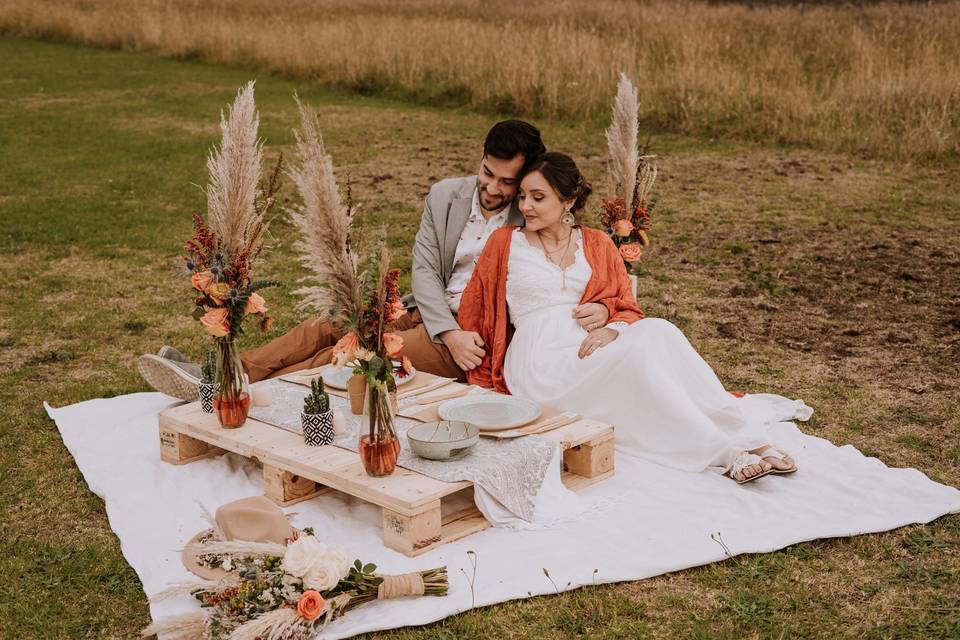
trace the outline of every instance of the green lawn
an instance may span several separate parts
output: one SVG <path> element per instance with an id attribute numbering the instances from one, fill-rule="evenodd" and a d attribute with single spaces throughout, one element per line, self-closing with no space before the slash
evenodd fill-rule
<path id="1" fill-rule="evenodd" d="M 204 207 L 205 156 L 216 137 L 219 112 L 245 80 L 258 77 L 257 98 L 269 161 L 289 144 L 296 117 L 293 91 L 319 110 L 326 139 L 342 178 L 349 172 L 365 229 L 385 226 L 397 265 L 406 269 L 422 198 L 433 180 L 474 171 L 490 116 L 364 98 L 237 69 L 15 39 L 0 39 L 0 323 L 0 638 L 130 638 L 149 621 L 146 599 L 107 522 L 102 502 L 89 491 L 41 403 L 59 405 L 147 389 L 133 365 L 136 357 L 169 342 L 198 357 L 208 341 L 190 317 L 188 281 L 181 275 L 180 248 L 190 232 L 190 213 Z M 664 317 L 679 325 L 732 389 L 772 391 L 803 398 L 818 411 L 807 432 L 857 447 L 891 465 L 917 467 L 938 481 L 960 486 L 960 410 L 956 366 L 960 359 L 960 195 L 956 188 L 957 167 L 922 168 L 795 150 L 654 134 L 661 165 L 660 204 L 639 298 L 648 315 Z M 883 534 L 805 544 L 635 583 L 599 587 L 472 611 L 426 627 L 373 635 L 378 638 L 527 637 L 878 638 L 960 637 L 960 516 Z M 574 153 L 602 193 L 604 139 L 596 123 L 540 122 L 547 145 Z M 291 251 L 292 228 L 278 217 L 260 274 L 293 283 L 303 275 Z M 269 291 L 276 335 L 300 321 L 288 289 Z M 267 337 L 250 334 L 250 346 Z"/>

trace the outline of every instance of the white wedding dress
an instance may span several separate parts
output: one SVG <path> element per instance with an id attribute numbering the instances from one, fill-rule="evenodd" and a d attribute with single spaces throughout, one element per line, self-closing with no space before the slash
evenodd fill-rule
<path id="1" fill-rule="evenodd" d="M 577 242 L 575 262 L 564 271 L 547 260 L 542 250 L 530 244 L 519 229 L 512 235 L 505 292 L 511 320 L 516 330 L 507 351 L 503 372 L 511 394 L 613 424 L 617 452 L 637 456 L 670 467 L 692 472 L 728 470 L 738 453 L 768 444 L 767 427 L 779 421 L 809 418 L 813 411 L 803 403 L 772 394 L 753 394 L 738 398 L 728 393 L 713 371 L 674 325 L 662 319 L 647 318 L 630 324 L 619 323 L 611 327 L 620 331 L 617 338 L 583 359 L 578 358 L 579 348 L 587 334 L 572 317 L 572 309 L 579 303 L 592 272 L 582 249 L 582 234 L 578 231 L 573 239 Z"/>

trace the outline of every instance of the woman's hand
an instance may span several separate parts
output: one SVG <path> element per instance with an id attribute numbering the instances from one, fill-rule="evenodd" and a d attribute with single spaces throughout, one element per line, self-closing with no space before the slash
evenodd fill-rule
<path id="1" fill-rule="evenodd" d="M 586 303 L 575 306 L 572 312 L 572 316 L 584 330 L 589 331 L 601 328 L 606 324 L 609 318 L 609 311 L 605 305 L 598 303 Z"/>
<path id="2" fill-rule="evenodd" d="M 577 356 L 582 359 L 588 356 L 598 349 L 608 344 L 617 338 L 619 334 L 616 330 L 604 327 L 590 332 L 582 343 Z"/>

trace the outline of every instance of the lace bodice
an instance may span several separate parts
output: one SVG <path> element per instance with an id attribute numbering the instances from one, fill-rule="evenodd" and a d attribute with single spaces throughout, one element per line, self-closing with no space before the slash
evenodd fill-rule
<path id="1" fill-rule="evenodd" d="M 577 229 L 572 240 L 576 247 L 574 262 L 564 270 L 548 261 L 542 249 L 530 244 L 521 230 L 517 229 L 512 235 L 507 273 L 506 296 L 511 322 L 516 327 L 520 326 L 525 316 L 548 308 L 560 306 L 570 308 L 578 304 L 592 275 L 592 270 L 584 255 L 582 232 Z"/>

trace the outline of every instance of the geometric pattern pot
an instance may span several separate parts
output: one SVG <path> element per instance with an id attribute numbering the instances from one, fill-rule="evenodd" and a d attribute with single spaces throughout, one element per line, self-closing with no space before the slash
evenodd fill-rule
<path id="1" fill-rule="evenodd" d="M 312 446 L 321 446 L 331 444 L 334 439 L 333 412 L 332 409 L 320 414 L 307 414 L 301 413 L 301 423 L 305 444 Z"/>
<path id="2" fill-rule="evenodd" d="M 197 386 L 200 403 L 203 412 L 208 413 L 214 413 L 213 399 L 219 386 L 219 383 L 208 383 L 200 382 Z"/>

